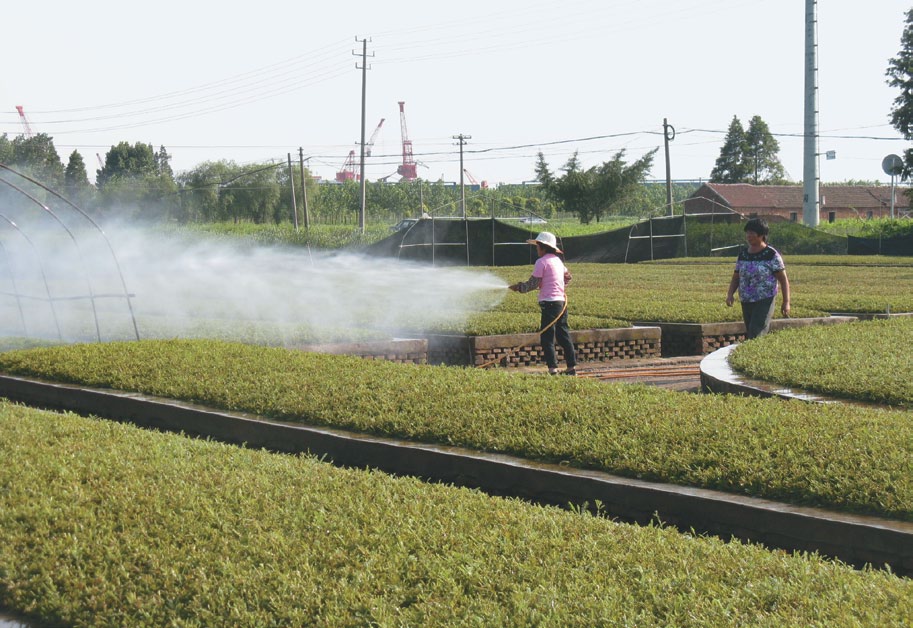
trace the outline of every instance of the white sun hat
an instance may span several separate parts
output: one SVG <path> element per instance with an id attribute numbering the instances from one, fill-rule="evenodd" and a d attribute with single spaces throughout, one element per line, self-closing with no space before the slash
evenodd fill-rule
<path id="1" fill-rule="evenodd" d="M 533 245 L 539 243 L 543 244 L 552 249 L 557 253 L 563 253 L 559 248 L 558 249 L 556 236 L 549 232 L 540 232 L 534 240 L 532 239 L 525 241 L 529 244 Z"/>

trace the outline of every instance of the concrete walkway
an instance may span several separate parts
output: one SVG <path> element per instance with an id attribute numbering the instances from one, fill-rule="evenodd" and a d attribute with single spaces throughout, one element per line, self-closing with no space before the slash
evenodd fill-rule
<path id="1" fill-rule="evenodd" d="M 646 384 L 683 392 L 699 392 L 701 388 L 700 364 L 704 356 L 686 356 L 682 357 L 633 359 L 629 360 L 615 360 L 604 362 L 589 362 L 578 364 L 577 369 L 578 376 L 608 382 Z M 543 366 L 511 368 L 515 371 L 547 375 L 547 368 Z"/>

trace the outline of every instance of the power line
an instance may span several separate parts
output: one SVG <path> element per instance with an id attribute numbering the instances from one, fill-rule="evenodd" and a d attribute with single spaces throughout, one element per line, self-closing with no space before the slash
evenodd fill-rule
<path id="1" fill-rule="evenodd" d="M 307 60 L 305 67 L 316 65 L 315 57 L 319 58 L 337 54 L 343 42 L 337 42 L 294 57 L 221 79 L 185 89 L 172 91 L 161 94 L 113 103 L 65 109 L 29 111 L 34 114 L 63 113 L 74 113 L 126 107 L 164 100 L 170 100 L 177 97 L 209 90 L 246 81 L 250 77 L 256 78 L 255 84 L 260 84 L 264 82 L 264 75 L 268 75 L 289 65 L 293 66 L 299 64 L 303 60 Z M 279 76 L 291 73 L 295 69 L 287 69 Z M 44 125 L 62 121 L 42 121 Z M 9 114 L 15 112 L 2 112 Z"/>
<path id="2" fill-rule="evenodd" d="M 843 135 L 823 134 L 819 133 L 818 138 L 835 139 L 849 139 L 872 140 L 895 141 L 906 141 L 903 137 L 868 136 L 862 135 Z M 727 134 L 729 130 L 719 130 L 694 128 L 682 132 L 700 132 L 716 134 Z M 805 133 L 784 133 L 770 132 L 771 135 L 777 137 L 790 137 L 805 138 Z"/>

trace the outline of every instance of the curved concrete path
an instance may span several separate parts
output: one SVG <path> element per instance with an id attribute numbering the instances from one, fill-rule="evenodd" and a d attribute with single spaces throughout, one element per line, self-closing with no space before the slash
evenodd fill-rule
<path id="1" fill-rule="evenodd" d="M 762 543 L 768 546 L 790 550 L 816 551 L 854 565 L 889 565 L 896 573 L 913 574 L 913 523 L 839 513 L 736 495 L 717 491 L 624 478 L 605 473 L 446 446 L 416 443 L 337 430 L 275 421 L 240 413 L 226 412 L 161 398 L 0 375 L 0 396 L 34 406 L 93 415 L 146 427 L 209 437 L 226 442 L 290 453 L 308 453 L 324 457 L 338 465 L 376 468 L 386 472 L 481 489 L 493 495 L 520 497 L 539 503 L 561 506 L 602 503 L 607 514 L 625 521 L 644 523 L 658 519 L 679 529 Z"/>

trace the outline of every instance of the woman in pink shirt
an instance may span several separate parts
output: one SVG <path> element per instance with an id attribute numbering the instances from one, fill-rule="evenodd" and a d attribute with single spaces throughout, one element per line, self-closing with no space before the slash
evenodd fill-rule
<path id="1" fill-rule="evenodd" d="M 558 247 L 555 235 L 549 232 L 542 232 L 533 240 L 526 241 L 536 246 L 539 257 L 535 263 L 530 279 L 508 286 L 513 291 L 525 293 L 538 288 L 538 300 L 541 311 L 540 340 L 549 373 L 553 375 L 558 373 L 555 345 L 556 340 L 563 350 L 567 368 L 564 373 L 568 375 L 576 375 L 576 356 L 568 324 L 567 304 L 565 288 L 572 278 L 570 273 L 559 256 L 562 252 Z"/>

